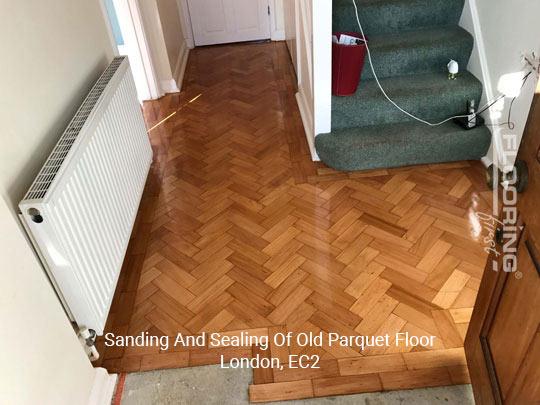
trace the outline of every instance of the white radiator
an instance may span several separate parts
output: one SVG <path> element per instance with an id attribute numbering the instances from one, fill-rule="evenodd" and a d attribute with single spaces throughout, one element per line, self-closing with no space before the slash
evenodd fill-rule
<path id="1" fill-rule="evenodd" d="M 102 335 L 152 159 L 152 152 L 127 57 L 117 57 L 108 67 L 92 89 L 57 144 L 26 195 L 19 205 L 23 222 L 68 313 L 76 323 Z"/>

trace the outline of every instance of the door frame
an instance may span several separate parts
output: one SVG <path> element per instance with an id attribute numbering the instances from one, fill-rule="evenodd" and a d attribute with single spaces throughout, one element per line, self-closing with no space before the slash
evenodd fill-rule
<path id="1" fill-rule="evenodd" d="M 151 55 L 150 47 L 144 25 L 142 13 L 138 0 L 112 0 L 117 13 L 122 32 L 126 41 L 136 44 L 134 52 L 129 55 L 130 61 L 136 82 L 138 91 L 140 92 L 139 97 L 140 101 L 157 99 L 162 96 L 161 90 Z M 120 55 L 119 50 L 115 40 L 105 4 L 105 0 L 100 0 L 100 4 L 115 57 Z M 142 73 L 141 75 L 136 75 L 134 71 L 134 66 L 138 66 Z"/>
<path id="2" fill-rule="evenodd" d="M 195 47 L 193 30 L 188 2 L 188 0 L 177 0 L 177 3 L 181 12 L 181 18 L 183 25 L 184 35 L 188 48 L 192 49 Z"/>

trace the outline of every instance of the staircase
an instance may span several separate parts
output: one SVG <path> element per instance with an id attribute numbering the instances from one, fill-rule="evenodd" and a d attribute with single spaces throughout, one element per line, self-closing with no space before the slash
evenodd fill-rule
<path id="1" fill-rule="evenodd" d="M 478 107 L 482 93 L 482 85 L 471 73 L 464 71 L 473 49 L 473 37 L 458 25 L 465 0 L 356 0 L 362 24 L 368 38 L 375 68 L 382 85 L 390 97 L 406 110 L 428 121 L 437 122 L 450 116 L 463 114 L 468 100 L 474 99 Z M 431 127 L 413 120 L 398 110 L 386 100 L 377 86 L 366 57 L 361 83 L 354 97 L 332 97 L 332 133 L 317 135 L 315 142 L 318 155 L 329 166 L 339 170 L 361 170 L 404 166 L 409 165 L 479 159 L 487 153 L 491 140 L 491 134 L 485 126 L 466 131 L 452 122 L 436 127 Z M 333 0 L 333 30 L 359 32 L 351 0 Z M 450 59 L 458 60 L 461 72 L 457 80 L 449 80 L 446 66 Z"/>

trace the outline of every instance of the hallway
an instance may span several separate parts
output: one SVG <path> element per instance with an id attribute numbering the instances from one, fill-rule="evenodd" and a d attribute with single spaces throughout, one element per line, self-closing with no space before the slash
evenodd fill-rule
<path id="1" fill-rule="evenodd" d="M 222 353 L 226 358 L 256 355 L 279 357 L 284 363 L 289 354 L 319 355 L 321 369 L 255 369 L 250 400 L 264 401 L 468 383 L 463 341 L 487 256 L 482 245 L 482 226 L 475 213 L 491 213 L 491 193 L 484 184 L 484 169 L 479 162 L 463 162 L 367 172 L 339 173 L 311 160 L 294 94 L 296 81 L 284 42 L 196 48 L 190 54 L 183 91 L 145 104 L 144 111 L 154 151 L 153 164 L 109 319 L 107 331 L 122 336 L 146 332 L 153 336 L 195 335 L 204 332 L 225 332 L 234 336 L 244 331 L 256 336 L 269 336 L 281 332 L 336 332 L 344 336 L 407 333 L 411 336 L 435 336 L 433 347 L 407 347 L 402 344 L 368 348 L 327 346 L 278 348 L 179 348 L 160 351 L 159 347 L 139 348 L 99 347 L 103 366 L 113 373 L 217 364 Z"/>

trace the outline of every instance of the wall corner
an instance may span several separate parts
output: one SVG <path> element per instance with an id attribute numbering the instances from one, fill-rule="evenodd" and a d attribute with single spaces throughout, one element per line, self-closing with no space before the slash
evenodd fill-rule
<path id="1" fill-rule="evenodd" d="M 106 369 L 102 368 L 95 368 L 95 377 L 93 386 L 90 395 L 88 402 L 89 405 L 110 405 L 113 399 L 115 389 L 118 375 L 116 374 L 109 374 Z"/>

